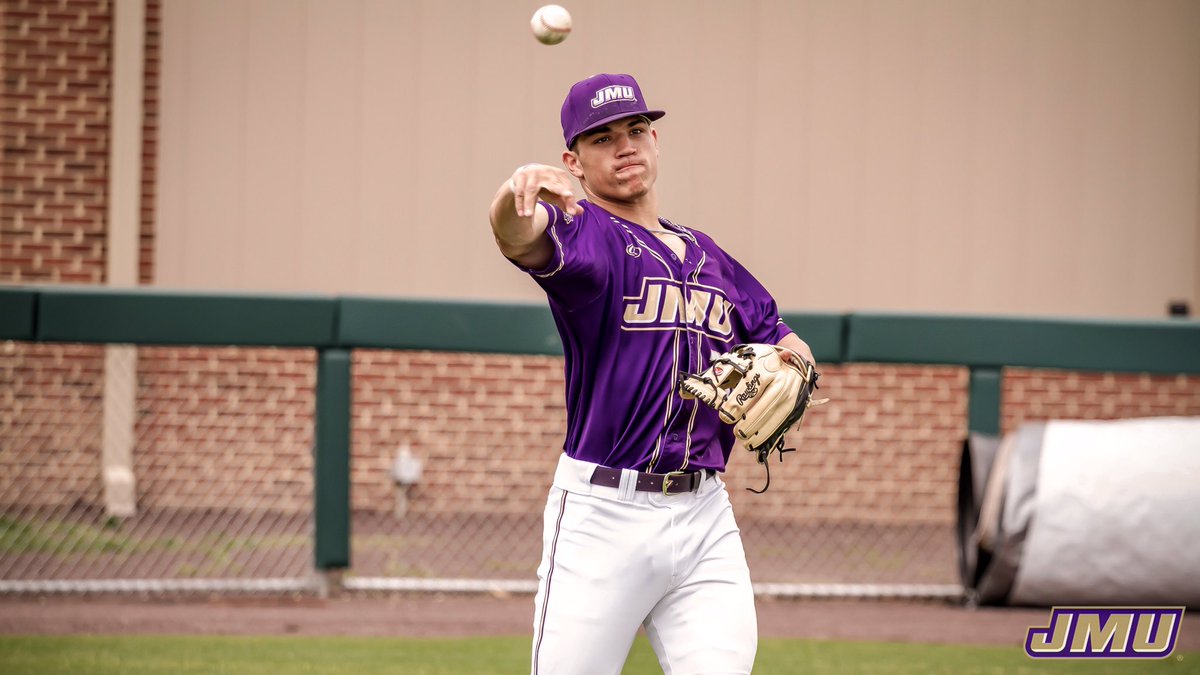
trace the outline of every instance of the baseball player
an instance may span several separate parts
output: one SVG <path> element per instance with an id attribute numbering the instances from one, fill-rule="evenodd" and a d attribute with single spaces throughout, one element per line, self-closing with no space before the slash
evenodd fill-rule
<path id="1" fill-rule="evenodd" d="M 620 673 L 639 626 L 643 625 L 665 673 L 750 673 L 757 648 L 757 624 L 751 582 L 740 535 L 722 477 L 734 441 L 731 430 L 712 409 L 679 394 L 680 374 L 702 370 L 712 357 L 742 342 L 784 346 L 812 362 L 811 349 L 785 325 L 769 292 L 740 264 L 700 231 L 661 218 L 656 185 L 659 149 L 655 122 L 666 113 L 648 108 L 637 82 L 630 75 L 600 74 L 572 85 L 561 109 L 565 169 L 539 164 L 522 165 L 499 187 L 490 208 L 490 222 L 501 253 L 544 288 L 564 346 L 567 414 L 566 438 L 544 513 L 544 543 L 535 604 L 532 673 Z M 578 180 L 587 199 L 577 198 L 571 177 Z"/>

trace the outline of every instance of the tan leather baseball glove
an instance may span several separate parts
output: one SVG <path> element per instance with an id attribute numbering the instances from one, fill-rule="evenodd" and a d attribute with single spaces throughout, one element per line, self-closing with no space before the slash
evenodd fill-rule
<path id="1" fill-rule="evenodd" d="M 765 465 L 771 454 L 778 449 L 782 460 L 784 437 L 791 428 L 799 425 L 809 407 L 826 403 L 828 399 L 812 400 L 819 375 L 811 364 L 788 348 L 766 344 L 744 344 L 716 357 L 705 371 L 685 376 L 679 384 L 682 397 L 697 399 L 716 410 L 723 421 L 734 426 L 734 433 L 756 457 L 758 462 Z M 769 468 L 766 481 L 769 487 Z"/>

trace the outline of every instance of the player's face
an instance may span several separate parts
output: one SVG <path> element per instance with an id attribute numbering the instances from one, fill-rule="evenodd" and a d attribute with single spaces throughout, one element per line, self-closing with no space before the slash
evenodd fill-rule
<path id="1" fill-rule="evenodd" d="M 623 202 L 635 201 L 650 192 L 657 178 L 658 145 L 656 132 L 644 117 L 636 116 L 619 120 L 586 133 L 578 138 L 573 151 L 564 152 L 564 161 L 569 171 L 597 196 Z"/>

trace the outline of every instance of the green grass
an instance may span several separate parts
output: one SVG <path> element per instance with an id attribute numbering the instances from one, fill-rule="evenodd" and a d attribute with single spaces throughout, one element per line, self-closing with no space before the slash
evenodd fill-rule
<path id="1" fill-rule="evenodd" d="M 63 556 L 72 555 L 129 554 L 164 551 L 199 552 L 214 560 L 214 564 L 228 562 L 232 554 L 244 550 L 291 548 L 307 545 L 308 535 L 254 535 L 232 536 L 220 533 L 207 533 L 194 540 L 171 536 L 156 538 L 139 538 L 122 531 L 119 521 L 111 521 L 103 525 L 72 523 L 60 520 L 30 521 L 0 517 L 0 553 L 16 554 L 29 553 L 48 553 Z"/>
<path id="2" fill-rule="evenodd" d="M 528 672 L 529 640 L 523 637 L 447 639 L 173 636 L 0 636 L 0 674 L 172 674 L 214 673 L 280 675 L 291 673 L 349 674 L 400 673 L 407 675 L 481 675 Z M 1124 663 L 1095 661 L 1035 662 L 1026 657 L 1020 648 L 790 640 L 773 639 L 760 643 L 755 672 L 763 674 L 786 673 L 1042 673 L 1136 673 L 1149 672 L 1200 673 L 1200 652 L 1178 653 L 1165 660 Z M 646 640 L 639 637 L 626 665 L 625 675 L 661 673 Z"/>
<path id="3" fill-rule="evenodd" d="M 108 553 L 134 553 L 144 549 L 117 530 L 117 525 L 101 526 L 76 524 L 56 520 L 32 522 L 0 517 L 0 553 L 87 553 L 91 554 Z"/>

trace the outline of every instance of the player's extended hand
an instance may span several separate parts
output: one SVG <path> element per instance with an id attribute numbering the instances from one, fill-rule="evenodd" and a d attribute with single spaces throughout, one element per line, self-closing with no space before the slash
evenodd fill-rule
<path id="1" fill-rule="evenodd" d="M 516 214 L 521 217 L 529 217 L 534 215 L 534 210 L 539 199 L 555 205 L 570 215 L 578 215 L 581 211 L 574 193 L 574 187 L 571 175 L 563 169 L 541 164 L 528 164 L 520 167 L 512 174 L 509 185 L 514 195 Z"/>

